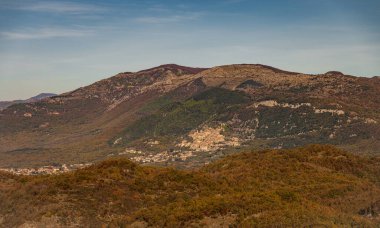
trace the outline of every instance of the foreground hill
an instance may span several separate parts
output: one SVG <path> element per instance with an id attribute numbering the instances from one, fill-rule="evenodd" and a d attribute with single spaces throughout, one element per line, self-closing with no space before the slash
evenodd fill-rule
<path id="1" fill-rule="evenodd" d="M 246 151 L 242 153 L 230 156 L 193 171 L 183 171 L 170 168 L 164 168 L 140 166 L 125 159 L 109 160 L 93 166 L 67 174 L 48 176 L 14 176 L 7 174 L 0 174 L 0 227 L 26 226 L 65 226 L 98 227 L 102 224 L 112 227 L 128 225 L 134 227 L 197 227 L 202 226 L 227 227 L 233 225 L 249 227 L 258 226 L 262 227 L 285 226 L 299 227 L 303 226 L 374 227 L 380 225 L 380 160 L 359 157 L 330 146 L 313 145 L 289 150 Z"/>
<path id="2" fill-rule="evenodd" d="M 232 151 L 243 147 L 264 148 L 288 148 L 312 143 L 333 144 L 356 153 L 378 155 L 380 146 L 380 81 L 377 77 L 363 78 L 346 75 L 333 71 L 318 75 L 313 75 L 283 71 L 272 67 L 255 64 L 226 65 L 207 69 L 185 67 L 173 65 L 165 65 L 134 73 L 126 72 L 79 89 L 30 104 L 20 104 L 14 105 L 0 112 L 0 167 L 14 166 L 18 167 L 39 166 L 53 163 L 82 163 L 98 161 L 111 156 L 122 156 L 130 158 L 137 162 L 186 167 L 201 165 Z"/>

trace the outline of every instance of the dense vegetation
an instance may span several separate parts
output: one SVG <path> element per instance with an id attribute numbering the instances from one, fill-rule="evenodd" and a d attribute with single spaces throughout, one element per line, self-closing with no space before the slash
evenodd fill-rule
<path id="1" fill-rule="evenodd" d="M 130 125 L 124 132 L 126 142 L 128 142 L 143 137 L 174 136 L 178 136 L 189 132 L 197 127 L 204 122 L 219 118 L 223 113 L 227 113 L 240 105 L 249 101 L 249 98 L 243 92 L 231 91 L 220 88 L 212 88 L 208 90 L 182 102 L 170 102 L 168 98 L 159 98 L 156 102 L 150 103 L 148 107 L 143 107 L 142 111 L 158 109 L 154 114 L 148 115 Z"/>
<path id="2" fill-rule="evenodd" d="M 380 225 L 379 211 L 380 203 L 380 160 L 355 156 L 330 146 L 314 145 L 290 150 L 247 151 L 224 158 L 198 170 L 184 171 L 168 168 L 161 168 L 141 166 L 124 159 L 106 161 L 88 168 L 63 175 L 26 177 L 0 174 L 0 226 L 7 227 L 20 225 L 28 221 L 45 222 L 68 225 L 97 226 L 108 223 L 111 227 L 132 225 L 170 227 L 222 225 L 272 227 L 273 225 L 294 227 L 319 225 L 334 226 L 363 226 L 367 227 Z"/>
<path id="3" fill-rule="evenodd" d="M 263 146 L 269 148 L 290 148 L 314 143 L 342 145 L 353 144 L 366 140 L 376 140 L 377 126 L 366 124 L 363 119 L 350 117 L 348 112 L 338 115 L 331 112 L 315 112 L 318 106 L 308 105 L 303 105 L 296 108 L 280 106 L 255 106 L 256 102 L 272 100 L 285 104 L 292 104 L 307 103 L 311 100 L 303 99 L 295 99 L 293 95 L 286 96 L 272 92 L 268 96 L 256 97 L 239 90 L 230 90 L 218 87 L 199 89 L 184 100 L 174 96 L 175 92 L 157 98 L 145 104 L 138 112 L 142 115 L 136 121 L 131 123 L 120 133 L 113 137 L 108 142 L 112 147 L 117 139 L 123 140 L 117 146 L 129 146 L 145 151 L 161 151 L 173 148 L 181 150 L 177 145 L 183 138 L 187 138 L 190 131 L 196 130 L 205 126 L 212 127 L 223 125 L 223 135 L 240 139 L 242 145 L 255 143 L 251 139 L 259 139 L 264 141 Z M 161 143 L 153 146 L 145 144 L 147 141 L 157 141 Z M 324 104 L 324 108 L 335 110 L 337 106 Z M 256 85 L 253 81 L 248 80 L 242 84 Z M 312 103 L 319 103 L 323 101 L 314 99 Z M 366 153 L 365 149 L 359 152 Z"/>

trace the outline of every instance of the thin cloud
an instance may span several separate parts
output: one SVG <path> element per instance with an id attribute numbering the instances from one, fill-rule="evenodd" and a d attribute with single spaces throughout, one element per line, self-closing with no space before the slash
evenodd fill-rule
<path id="1" fill-rule="evenodd" d="M 35 2 L 23 3 L 7 3 L 0 5 L 0 7 L 5 8 L 16 10 L 21 10 L 35 12 L 58 13 L 68 13 L 72 14 L 89 13 L 100 12 L 105 10 L 104 8 L 95 5 L 79 3 L 69 2 L 56 2 L 40 1 Z"/>
<path id="2" fill-rule="evenodd" d="M 134 20 L 140 23 L 155 24 L 174 23 L 189 20 L 195 20 L 201 17 L 201 13 L 191 13 L 193 14 L 181 15 L 176 15 L 164 16 L 150 17 L 152 16 L 144 17 L 139 17 Z"/>
<path id="3" fill-rule="evenodd" d="M 154 5 L 147 8 L 148 11 L 159 12 L 169 12 L 172 10 L 170 9 L 160 5 Z"/>
<path id="4" fill-rule="evenodd" d="M 42 29 L 34 29 L 36 30 L 29 29 L 22 31 L 14 31 L 0 32 L 0 36 L 11 40 L 22 40 L 39 39 L 60 38 L 78 37 L 82 37 L 90 35 L 94 32 L 90 30 L 63 29 L 55 28 L 44 28 Z"/>
<path id="5" fill-rule="evenodd" d="M 223 3 L 228 4 L 235 4 L 245 2 L 245 0 L 224 0 Z"/>

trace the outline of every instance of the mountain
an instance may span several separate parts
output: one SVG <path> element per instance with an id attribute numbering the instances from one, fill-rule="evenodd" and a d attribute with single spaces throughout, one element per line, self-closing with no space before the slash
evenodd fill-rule
<path id="1" fill-rule="evenodd" d="M 273 67 L 257 64 L 244 64 L 220 66 L 208 69 L 187 67 L 169 64 L 137 72 L 124 72 L 82 88 L 32 103 L 16 104 L 0 112 L 0 167 L 29 167 L 47 165 L 52 163 L 69 164 L 96 162 L 109 157 L 127 157 L 139 163 L 176 166 L 184 168 L 200 166 L 225 155 L 249 148 L 261 149 L 268 148 L 288 148 L 314 143 L 335 145 L 354 153 L 378 156 L 380 145 L 380 81 L 379 77 L 367 78 L 351 76 L 335 71 L 314 75 L 285 71 Z"/>
<path id="2" fill-rule="evenodd" d="M 41 93 L 36 96 L 30 98 L 25 101 L 28 102 L 34 102 L 42 100 L 46 98 L 52 97 L 57 95 L 58 94 L 50 93 Z"/>
<path id="3" fill-rule="evenodd" d="M 0 110 L 4 109 L 14 104 L 23 103 L 27 103 L 36 102 L 44 99 L 47 98 L 57 95 L 58 94 L 48 93 L 42 93 L 38 95 L 25 100 L 21 100 L 7 101 L 0 101 Z"/>
<path id="4" fill-rule="evenodd" d="M 189 171 L 169 168 L 142 166 L 125 159 L 111 159 L 90 167 L 61 175 L 29 176 L 15 176 L 5 173 L 0 173 L 0 227 L 7 227 L 271 227 L 275 225 L 281 227 L 378 227 L 380 223 L 380 159 L 360 157 L 330 146 L 313 145 L 289 150 L 271 150 L 253 151 L 249 149 L 237 154 L 229 156 L 198 169 Z"/>

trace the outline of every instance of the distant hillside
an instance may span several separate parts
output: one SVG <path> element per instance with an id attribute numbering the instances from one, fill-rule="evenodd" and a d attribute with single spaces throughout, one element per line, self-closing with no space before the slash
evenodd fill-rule
<path id="1" fill-rule="evenodd" d="M 125 159 L 116 159 L 105 161 L 85 169 L 61 175 L 26 177 L 0 174 L 0 227 L 43 227 L 47 225 L 53 227 L 220 227 L 380 227 L 380 160 L 359 157 L 330 146 L 315 145 L 290 150 L 270 150 L 256 151 L 246 150 L 242 153 L 230 156 L 194 171 L 183 171 L 170 168 L 162 168 L 141 166 Z"/>
<path id="2" fill-rule="evenodd" d="M 0 101 L 0 110 L 4 109 L 14 104 L 23 103 L 27 103 L 36 102 L 49 97 L 56 96 L 56 94 L 50 93 L 42 93 L 38 95 L 25 100 L 21 100 L 7 101 Z"/>
<path id="3" fill-rule="evenodd" d="M 324 74 L 315 75 L 284 71 L 273 67 L 257 64 L 243 64 L 219 66 L 208 69 L 187 67 L 169 64 L 137 72 L 125 72 L 78 89 L 33 103 L 16 104 L 0 112 L 0 167 L 14 166 L 18 167 L 39 166 L 54 163 L 67 163 L 71 164 L 93 162 L 112 157 L 127 157 L 143 164 L 172 165 L 190 168 L 202 165 L 223 156 L 228 153 L 251 147 L 258 149 L 269 148 L 290 148 L 312 143 L 325 144 L 332 144 L 358 154 L 379 155 L 380 141 L 380 79 L 356 77 L 335 71 L 330 71 Z"/>
<path id="4" fill-rule="evenodd" d="M 34 102 L 39 101 L 46 98 L 52 97 L 57 95 L 58 94 L 50 93 L 42 93 L 38 95 L 30 98 L 25 101 L 30 102 Z"/>

